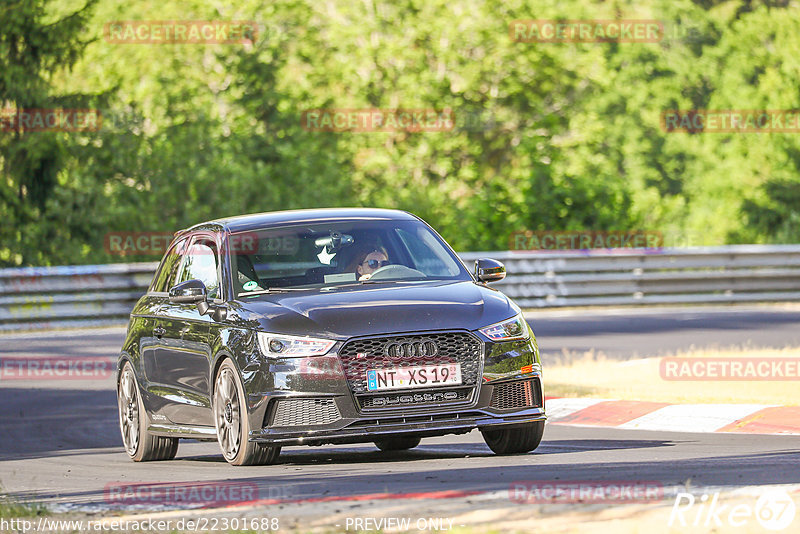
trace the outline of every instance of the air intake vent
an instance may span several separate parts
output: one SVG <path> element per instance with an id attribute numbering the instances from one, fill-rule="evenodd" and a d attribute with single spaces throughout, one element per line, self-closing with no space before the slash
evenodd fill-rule
<path id="1" fill-rule="evenodd" d="M 496 409 L 505 410 L 523 408 L 540 406 L 541 392 L 537 379 L 531 380 L 523 380 L 496 385 L 493 390 L 491 402 L 491 407 Z"/>
<path id="2" fill-rule="evenodd" d="M 342 418 L 334 399 L 284 399 L 278 400 L 274 413 L 273 421 L 271 426 L 298 426 L 321 425 L 330 424 Z"/>

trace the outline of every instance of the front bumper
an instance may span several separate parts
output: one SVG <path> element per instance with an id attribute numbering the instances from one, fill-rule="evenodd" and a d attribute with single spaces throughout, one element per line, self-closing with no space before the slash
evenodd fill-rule
<path id="1" fill-rule="evenodd" d="M 357 419 L 346 422 L 339 428 L 313 430 L 291 431 L 267 428 L 251 433 L 250 440 L 266 444 L 283 446 L 298 445 L 316 445 L 370 442 L 391 437 L 410 436 L 426 437 L 467 433 L 475 429 L 486 429 L 500 427 L 511 427 L 546 420 L 543 408 L 534 408 L 509 414 L 498 415 L 482 410 L 472 410 L 464 412 L 388 417 L 380 419 Z"/>
<path id="2" fill-rule="evenodd" d="M 503 343 L 481 342 L 477 371 L 477 381 L 450 389 L 452 397 L 438 397 L 449 388 L 395 391 L 379 395 L 386 400 L 380 405 L 364 404 L 367 395 L 353 387 L 353 380 L 345 378 L 338 346 L 331 354 L 311 360 L 272 360 L 266 373 L 253 373 L 248 389 L 249 397 L 250 441 L 279 446 L 333 444 L 367 442 L 402 436 L 428 437 L 527 424 L 546 420 L 540 361 L 535 338 L 531 332 L 530 339 Z"/>

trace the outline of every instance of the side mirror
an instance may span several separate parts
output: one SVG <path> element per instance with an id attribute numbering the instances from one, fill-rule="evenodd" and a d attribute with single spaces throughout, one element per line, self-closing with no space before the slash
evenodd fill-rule
<path id="1" fill-rule="evenodd" d="M 196 279 L 192 279 L 178 284 L 173 287 L 169 290 L 169 299 L 170 303 L 185 303 L 187 304 L 196 303 L 201 314 L 204 315 L 208 310 L 209 306 L 207 300 L 207 289 L 202 281 Z"/>
<path id="2" fill-rule="evenodd" d="M 485 258 L 475 261 L 475 274 L 478 281 L 486 283 L 498 281 L 504 279 L 506 275 L 506 270 L 504 264 L 496 260 Z"/>
<path id="3" fill-rule="evenodd" d="M 227 308 L 223 306 L 211 306 L 208 301 L 207 289 L 203 282 L 197 279 L 193 279 L 178 284 L 169 290 L 169 299 L 170 303 L 196 303 L 199 314 L 204 315 L 209 314 L 216 321 L 223 321 L 227 316 Z"/>

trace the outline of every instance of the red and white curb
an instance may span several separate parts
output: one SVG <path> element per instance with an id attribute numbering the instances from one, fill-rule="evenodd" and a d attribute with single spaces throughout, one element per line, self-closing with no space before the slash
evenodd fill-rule
<path id="1" fill-rule="evenodd" d="M 264 512 L 277 504 L 281 505 L 278 514 L 309 520 L 309 515 L 327 518 L 327 522 L 333 522 L 333 515 L 365 515 L 364 505 L 369 505 L 368 514 L 381 517 L 387 514 L 409 513 L 413 510 L 421 510 L 426 501 L 459 501 L 468 503 L 472 509 L 466 516 L 462 513 L 453 518 L 456 524 L 476 522 L 474 504 L 480 503 L 479 508 L 503 507 L 507 509 L 535 504 L 547 505 L 551 504 L 582 505 L 602 502 L 606 506 L 613 505 L 640 504 L 644 502 L 638 497 L 630 499 L 622 492 L 619 497 L 609 496 L 598 499 L 596 494 L 583 495 L 576 499 L 566 499 L 561 495 L 550 498 L 543 495 L 532 500 L 520 498 L 515 487 L 493 491 L 442 491 L 396 494 L 388 493 L 340 496 L 326 499 L 301 499 L 276 501 L 269 499 L 219 506 L 211 506 L 198 509 L 179 509 L 160 511 L 130 510 L 128 515 L 115 515 L 97 518 L 97 522 L 102 525 L 147 519 L 156 520 L 162 519 L 235 516 L 245 517 Z M 793 500 L 800 496 L 800 484 L 752 486 L 692 486 L 682 484 L 658 486 L 659 492 L 643 503 L 657 506 L 672 505 L 679 494 L 720 494 L 758 497 L 771 490 L 779 490 Z M 573 482 L 565 481 L 540 484 L 542 488 L 571 488 L 577 484 L 579 488 L 598 489 L 620 487 L 626 483 L 602 481 Z M 319 508 L 324 503 L 338 503 L 340 507 L 328 508 Z M 638 482 L 630 481 L 631 487 L 636 486 Z M 299 514 L 304 510 L 309 513 Z"/>
<path id="2" fill-rule="evenodd" d="M 685 432 L 716 432 L 800 435 L 800 406 L 786 406 L 747 404 L 674 404 L 652 402 L 575 398 L 546 398 L 546 409 L 549 423 L 580 426 L 591 426 L 660 431 Z"/>

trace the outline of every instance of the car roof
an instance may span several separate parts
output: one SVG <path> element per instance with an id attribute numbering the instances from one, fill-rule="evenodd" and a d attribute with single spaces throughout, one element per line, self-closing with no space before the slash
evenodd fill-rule
<path id="1" fill-rule="evenodd" d="M 418 220 L 415 216 L 405 211 L 375 208 L 327 208 L 323 209 L 310 209 L 279 211 L 244 215 L 218 219 L 197 224 L 181 232 L 204 228 L 226 229 L 231 232 L 251 231 L 266 227 L 301 223 L 339 220 Z"/>

